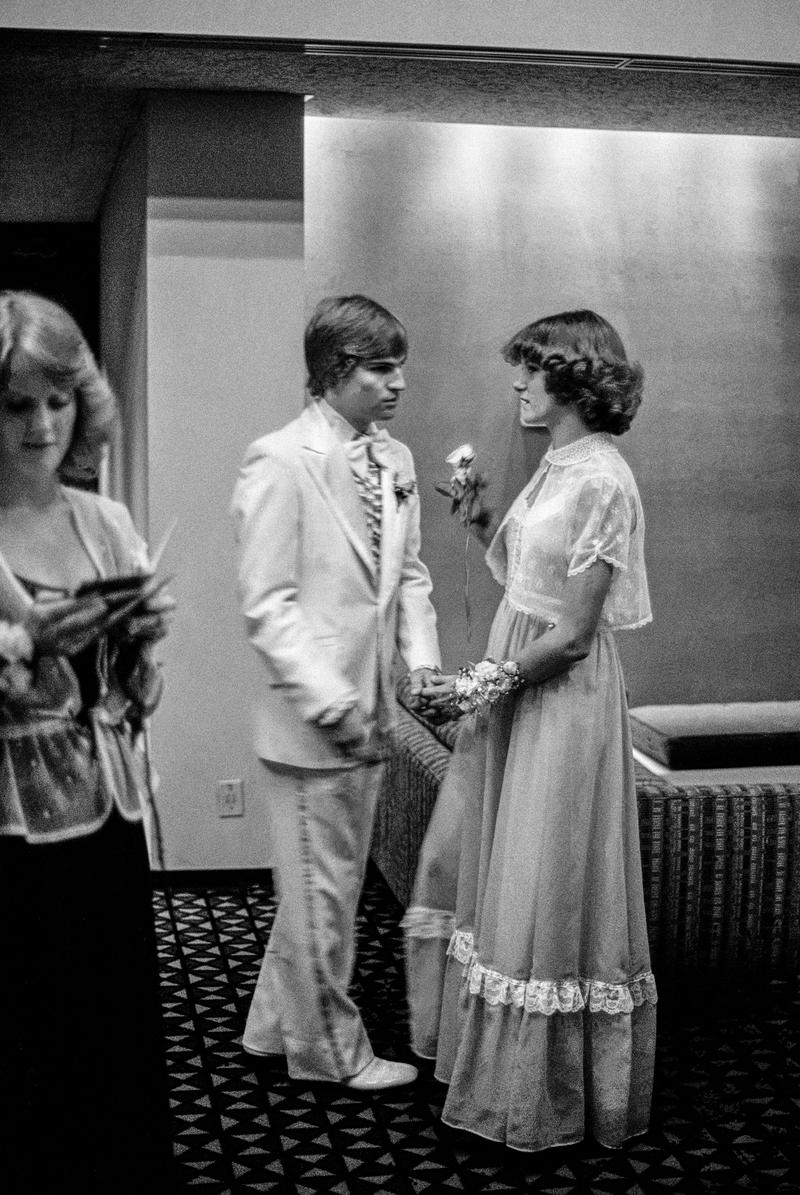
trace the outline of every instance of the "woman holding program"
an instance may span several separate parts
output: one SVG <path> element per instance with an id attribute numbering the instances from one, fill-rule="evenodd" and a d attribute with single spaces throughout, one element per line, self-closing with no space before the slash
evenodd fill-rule
<path id="1" fill-rule="evenodd" d="M 164 634 L 172 600 L 149 584 L 147 551 L 123 505 L 62 483 L 60 471 L 70 456 L 108 439 L 115 411 L 113 396 L 76 324 L 64 309 L 36 294 L 0 292 L 0 899 L 4 913 L 0 922 L 0 1184 L 5 1192 L 164 1194 L 173 1189 L 168 1105 L 149 862 L 143 824 L 146 785 L 140 746 L 143 721 L 157 704 L 162 685 L 152 646 Z"/>

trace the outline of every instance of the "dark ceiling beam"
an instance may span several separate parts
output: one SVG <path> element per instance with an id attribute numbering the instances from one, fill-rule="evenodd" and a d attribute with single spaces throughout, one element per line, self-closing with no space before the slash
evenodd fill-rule
<path id="1" fill-rule="evenodd" d="M 0 29 L 0 139 L 4 163 L 0 176 L 0 220 L 91 220 L 96 218 L 109 171 L 139 103 L 148 91 L 170 89 L 273 91 L 310 96 L 309 114 L 337 117 L 620 130 L 800 137 L 800 67 L 791 65 L 527 51 L 356 43 L 299 42 L 144 34 L 57 33 Z"/>
<path id="2" fill-rule="evenodd" d="M 0 27 L 0 38 L 11 53 L 31 55 L 38 49 L 49 53 L 57 40 L 61 50 L 77 55 L 108 54 L 118 49 L 127 55 L 133 50 L 183 50 L 200 47 L 204 52 L 243 54 L 285 54 L 304 57 L 328 57 L 389 58 L 417 61 L 542 65 L 609 70 L 719 74 L 758 77 L 800 77 L 800 64 L 746 60 L 624 54 L 593 54 L 577 51 L 555 51 L 512 47 L 485 48 L 449 45 L 262 38 L 196 34 L 188 35 L 146 33 L 90 32 L 14 29 Z"/>

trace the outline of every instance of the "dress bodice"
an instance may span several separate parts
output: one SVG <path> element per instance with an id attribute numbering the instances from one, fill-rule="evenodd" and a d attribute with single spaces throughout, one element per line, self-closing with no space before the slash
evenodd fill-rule
<path id="1" fill-rule="evenodd" d="M 598 625 L 605 629 L 630 629 L 644 625 L 652 619 L 644 560 L 644 516 L 634 476 L 607 433 L 594 433 L 560 449 L 549 449 L 529 483 L 510 508 L 486 554 L 487 563 L 497 581 L 505 586 L 508 602 L 517 609 L 557 622 L 563 613 L 565 588 L 569 577 L 582 572 L 601 559 L 613 567 L 612 579 Z"/>

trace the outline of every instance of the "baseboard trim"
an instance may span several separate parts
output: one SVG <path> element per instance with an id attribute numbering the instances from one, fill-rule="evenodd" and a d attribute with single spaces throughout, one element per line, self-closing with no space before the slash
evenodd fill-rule
<path id="1" fill-rule="evenodd" d="M 264 883 L 272 886 L 272 870 L 268 868 L 232 868 L 228 869 L 169 869 L 165 871 L 152 871 L 153 888 L 160 889 L 171 887 L 194 888 L 212 887 L 217 888 L 240 888 L 251 883 Z"/>
<path id="2" fill-rule="evenodd" d="M 252 883 L 263 883 L 273 890 L 273 877 L 271 867 L 259 868 L 199 869 L 169 869 L 165 871 L 155 870 L 151 872 L 153 888 L 160 891 L 169 888 L 188 888 L 192 889 L 211 888 L 241 888 Z M 367 863 L 367 873 L 375 883 L 376 878 L 386 889 L 388 895 L 397 900 L 374 859 L 370 857 Z"/>

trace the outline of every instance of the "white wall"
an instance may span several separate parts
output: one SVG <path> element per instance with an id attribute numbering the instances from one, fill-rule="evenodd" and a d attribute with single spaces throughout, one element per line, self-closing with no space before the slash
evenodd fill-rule
<path id="1" fill-rule="evenodd" d="M 298 351 L 302 333 L 302 216 L 296 205 L 227 201 L 150 200 L 148 223 L 148 304 L 151 315 L 148 354 L 148 440 L 150 527 L 153 542 L 174 517 L 179 523 L 164 562 L 180 609 L 163 652 L 167 684 L 164 700 L 152 724 L 155 756 L 162 779 L 162 809 L 169 867 L 179 868 L 264 866 L 267 848 L 261 773 L 251 745 L 249 704 L 261 675 L 253 650 L 246 641 L 235 586 L 235 555 L 229 511 L 231 492 L 246 444 L 301 409 L 303 380 Z M 218 819 L 215 804 L 216 780 L 241 777 L 245 783 L 246 817 Z"/>
<path id="2" fill-rule="evenodd" d="M 210 34 L 231 36 L 518 48 L 622 54 L 689 56 L 773 62 L 800 62 L 800 24 L 796 0 L 597 0 L 590 4 L 585 0 L 474 0 L 351 0 L 341 4 L 324 0 L 128 0 L 4 0 L 0 8 L 0 25 L 27 28 Z"/>
<path id="3" fill-rule="evenodd" d="M 261 677 L 255 654 L 246 641 L 235 588 L 235 552 L 228 506 L 246 444 L 282 424 L 300 410 L 303 402 L 302 334 L 304 318 L 302 170 L 302 99 L 285 96 L 223 96 L 167 93 L 151 97 L 144 116 L 145 180 L 131 170 L 121 173 L 107 199 L 108 235 L 142 221 L 146 230 L 146 303 L 138 363 L 147 362 L 144 394 L 125 393 L 134 375 L 119 371 L 123 400 L 146 402 L 146 418 L 128 419 L 126 433 L 138 441 L 127 457 L 147 462 L 146 501 L 149 525 L 144 527 L 139 503 L 139 524 L 154 545 L 173 518 L 179 520 L 162 566 L 179 606 L 171 633 L 159 648 L 166 676 L 165 696 L 153 719 L 152 736 L 168 869 L 209 869 L 265 866 L 269 861 L 265 802 L 250 736 L 250 700 Z M 217 779 L 245 780 L 245 817 L 219 819 L 215 797 Z M 105 293 L 123 292 L 134 276 L 132 263 L 118 249 L 104 260 Z M 139 471 L 128 485 L 129 495 L 144 481 Z"/>

